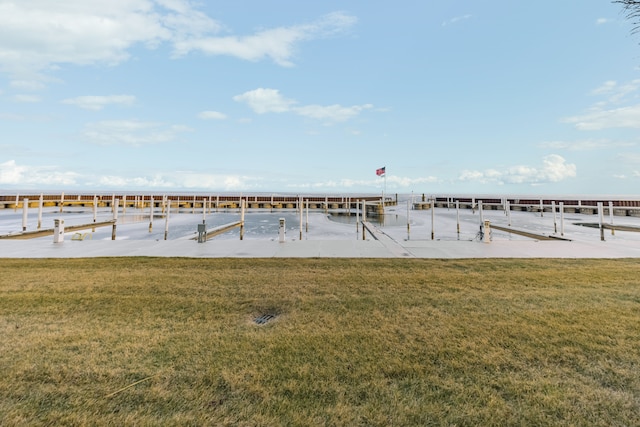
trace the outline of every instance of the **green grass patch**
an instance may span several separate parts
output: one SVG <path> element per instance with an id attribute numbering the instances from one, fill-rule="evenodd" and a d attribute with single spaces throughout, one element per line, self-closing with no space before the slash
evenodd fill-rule
<path id="1" fill-rule="evenodd" d="M 242 425 L 253 426 L 368 425 L 640 425 L 640 262 L 636 260 L 590 260 L 224 259 L 98 258 L 94 259 L 0 260 L 0 425 Z M 276 316 L 262 326 L 253 321 L 264 313 Z"/>

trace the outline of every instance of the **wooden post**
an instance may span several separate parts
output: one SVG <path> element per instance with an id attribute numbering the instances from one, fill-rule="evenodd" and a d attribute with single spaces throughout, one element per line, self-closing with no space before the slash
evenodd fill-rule
<path id="1" fill-rule="evenodd" d="M 434 240 L 434 234 L 435 214 L 435 197 L 432 198 L 431 209 L 431 240 Z"/>
<path id="2" fill-rule="evenodd" d="M 511 226 L 511 209 L 510 202 L 508 199 L 506 202 L 507 209 L 508 225 L 509 226 Z"/>
<path id="3" fill-rule="evenodd" d="M 122 205 L 123 215 L 126 214 L 127 195 L 125 193 L 123 196 L 123 203 Z"/>
<path id="4" fill-rule="evenodd" d="M 541 217 L 543 217 L 544 210 L 543 199 L 540 199 L 540 209 Z"/>
<path id="5" fill-rule="evenodd" d="M 483 204 L 482 200 L 478 200 L 478 210 L 480 219 L 480 223 L 483 227 L 484 224 L 483 211 Z"/>
<path id="6" fill-rule="evenodd" d="M 304 213 L 303 204 L 303 199 L 301 195 L 298 201 L 298 204 L 300 212 L 300 219 L 299 236 L 299 240 L 302 240 L 303 236 L 303 211 Z"/>
<path id="7" fill-rule="evenodd" d="M 602 202 L 597 202 L 598 213 L 599 217 L 600 240 L 602 241 L 606 240 L 604 238 L 603 217 L 603 206 Z"/>
<path id="8" fill-rule="evenodd" d="M 19 193 L 17 193 L 16 196 L 16 198 L 14 206 L 14 212 L 17 212 L 18 207 L 19 203 Z"/>
<path id="9" fill-rule="evenodd" d="M 113 208 L 113 217 L 114 223 L 112 227 L 112 240 L 116 240 L 116 226 L 118 215 L 118 206 L 119 200 L 115 198 Z"/>
<path id="10" fill-rule="evenodd" d="M 560 218 L 561 224 L 561 228 L 560 226 L 561 233 L 560 231 L 561 236 L 564 236 L 564 204 L 563 202 L 559 202 Z"/>
<path id="11" fill-rule="evenodd" d="M 555 201 L 552 201 L 553 218 L 554 228 L 554 234 L 557 233 L 557 229 L 556 212 L 556 208 Z"/>
<path id="12" fill-rule="evenodd" d="M 360 216 L 359 213 L 360 205 L 359 207 L 360 202 L 358 199 L 356 202 L 356 231 L 358 235 L 359 227 L 359 220 Z"/>
<path id="13" fill-rule="evenodd" d="M 366 232 L 364 224 L 365 221 L 366 223 L 366 200 L 363 200 L 362 203 L 362 219 L 363 223 L 362 232 L 362 240 L 366 240 Z"/>
<path id="14" fill-rule="evenodd" d="M 149 225 L 149 229 L 148 230 L 150 234 L 152 231 L 153 226 L 154 208 L 154 198 L 151 194 L 150 199 L 150 211 L 149 215 L 150 215 Z"/>
<path id="15" fill-rule="evenodd" d="M 166 203 L 165 221 L 164 238 L 165 242 L 167 240 L 169 228 L 169 221 L 171 205 L 171 200 L 167 198 Z"/>
<path id="16" fill-rule="evenodd" d="M 408 240 L 410 237 L 410 200 L 407 200 L 407 234 Z"/>
<path id="17" fill-rule="evenodd" d="M 309 215 L 309 199 L 307 199 L 306 204 L 306 219 L 305 228 L 305 232 L 308 233 Z"/>
<path id="18" fill-rule="evenodd" d="M 459 212 L 459 200 L 456 200 L 456 217 L 457 227 L 457 231 L 458 237 L 460 233 L 460 229 Z"/>
<path id="19" fill-rule="evenodd" d="M 245 207 L 245 201 L 246 200 L 242 199 L 240 200 L 241 214 L 240 234 L 240 240 L 243 240 L 244 235 Z"/>
<path id="20" fill-rule="evenodd" d="M 611 228 L 611 234 L 613 235 L 615 234 L 615 230 L 613 226 L 613 202 L 611 201 L 609 201 L 609 212 Z"/>
<path id="21" fill-rule="evenodd" d="M 97 221 L 97 215 L 98 199 L 96 195 L 94 195 L 93 202 L 93 223 L 96 223 Z M 92 232 L 95 232 L 95 228 L 96 227 L 92 228 Z"/>
<path id="22" fill-rule="evenodd" d="M 23 199 L 23 209 L 22 224 L 22 228 L 23 232 L 26 231 L 27 227 L 27 222 L 28 208 L 29 202 L 27 198 Z"/>
<path id="23" fill-rule="evenodd" d="M 39 203 L 38 218 L 38 222 L 37 229 L 40 229 L 41 227 L 42 222 L 43 204 L 43 195 L 42 193 L 40 194 Z"/>
<path id="24" fill-rule="evenodd" d="M 196 213 L 195 212 L 196 202 L 196 195 L 193 196 L 192 210 L 192 214 Z"/>
<path id="25" fill-rule="evenodd" d="M 63 211 L 64 201 L 64 192 L 62 192 L 60 198 L 61 196 L 60 201 L 60 210 L 58 211 L 62 212 Z"/>

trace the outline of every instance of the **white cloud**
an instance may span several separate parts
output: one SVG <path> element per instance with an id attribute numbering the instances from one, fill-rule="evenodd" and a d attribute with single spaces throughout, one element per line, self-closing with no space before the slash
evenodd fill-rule
<path id="1" fill-rule="evenodd" d="M 75 185 L 77 182 L 78 174 L 72 172 L 59 170 L 59 168 L 50 166 L 26 166 L 18 165 L 14 160 L 10 160 L 0 164 L 0 184 L 27 187 L 38 185 L 40 186 L 63 185 Z"/>
<path id="2" fill-rule="evenodd" d="M 227 115 L 224 114 L 220 112 L 214 111 L 203 111 L 198 114 L 198 118 L 205 120 L 223 120 L 227 119 Z"/>
<path id="3" fill-rule="evenodd" d="M 473 181 L 481 183 L 489 183 L 501 185 L 506 184 L 528 184 L 533 185 L 545 183 L 559 182 L 576 176 L 576 165 L 567 163 L 564 158 L 554 153 L 543 158 L 542 167 L 535 167 L 523 165 L 513 166 L 501 169 L 490 169 L 483 171 L 463 171 L 459 177 L 459 181 Z"/>
<path id="4" fill-rule="evenodd" d="M 272 113 L 279 113 L 290 112 L 304 117 L 331 122 L 344 122 L 356 116 L 364 110 L 373 108 L 372 104 L 356 105 L 347 107 L 336 104 L 327 106 L 315 105 L 297 106 L 297 101 L 286 98 L 276 89 L 263 88 L 259 88 L 233 97 L 234 101 L 246 103 L 254 112 L 259 114 Z"/>
<path id="5" fill-rule="evenodd" d="M 588 140 L 570 141 L 550 141 L 539 144 L 539 147 L 543 148 L 558 149 L 564 149 L 572 151 L 585 151 L 603 149 L 607 149 L 636 146 L 638 143 L 621 141 L 616 141 L 605 139 L 586 139 Z"/>
<path id="6" fill-rule="evenodd" d="M 640 88 L 640 78 L 624 84 L 619 84 L 614 80 L 607 81 L 590 93 L 595 96 L 603 96 L 602 100 L 595 103 L 586 113 L 569 117 L 562 119 L 562 122 L 573 124 L 576 129 L 588 131 L 593 130 L 600 130 L 610 128 L 640 128 L 640 104 L 636 104 L 637 100 L 637 93 Z"/>
<path id="7" fill-rule="evenodd" d="M 464 15 L 455 17 L 443 22 L 442 24 L 443 28 L 445 26 L 455 24 L 469 19 L 473 16 L 470 14 L 466 14 Z"/>
<path id="8" fill-rule="evenodd" d="M 601 25 L 605 24 L 609 22 L 611 22 L 611 20 L 607 18 L 598 18 L 596 21 L 596 25 Z"/>
<path id="9" fill-rule="evenodd" d="M 296 45 L 303 41 L 325 37 L 341 33 L 348 29 L 356 22 L 356 18 L 339 12 L 326 15 L 313 23 L 286 27 L 282 27 L 264 30 L 248 36 L 233 36 L 190 38 L 174 42 L 175 54 L 179 56 L 194 51 L 198 51 L 211 55 L 228 55 L 251 61 L 257 61 L 265 58 L 269 58 L 281 66 L 292 66 L 291 58 L 294 54 Z"/>
<path id="10" fill-rule="evenodd" d="M 43 89 L 45 86 L 41 81 L 35 80 L 12 80 L 10 83 L 10 87 L 13 89 L 18 89 L 22 90 L 35 91 Z"/>
<path id="11" fill-rule="evenodd" d="M 564 122 L 573 124 L 577 130 L 600 130 L 610 128 L 640 128 L 640 104 L 632 106 L 606 110 L 596 110 L 582 115 L 574 116 L 563 119 Z"/>
<path id="12" fill-rule="evenodd" d="M 357 19 L 340 12 L 327 15 L 311 23 L 263 30 L 249 35 L 216 36 L 225 26 L 199 9 L 196 2 L 188 0 L 29 0 L 11 1 L 1 0 L 0 5 L 0 70 L 21 79 L 25 76 L 32 80 L 45 80 L 41 73 L 63 64 L 88 65 L 96 63 L 114 65 L 131 58 L 130 49 L 137 46 L 153 49 L 163 44 L 171 46 L 176 57 L 196 51 L 214 55 L 230 55 L 241 59 L 255 61 L 268 58 L 283 66 L 290 66 L 295 49 L 300 42 L 341 33 L 353 25 Z"/>
<path id="13" fill-rule="evenodd" d="M 144 145 L 171 142 L 176 140 L 180 134 L 190 130 L 189 128 L 178 125 L 169 126 L 161 123 L 149 122 L 145 122 L 134 120 L 115 120 L 113 121 L 103 121 L 87 124 L 83 133 L 84 139 L 91 143 L 102 145 L 119 145 L 140 146 Z"/>
<path id="14" fill-rule="evenodd" d="M 21 94 L 16 94 L 18 95 L 14 95 L 13 99 L 17 102 L 26 103 L 37 103 L 41 101 L 40 97 L 35 95 Z"/>
<path id="15" fill-rule="evenodd" d="M 127 95 L 111 95 L 109 96 L 82 96 L 66 99 L 60 102 L 67 104 L 74 105 L 81 108 L 95 111 L 102 110 L 105 106 L 113 104 L 126 105 L 130 105 L 134 104 L 136 100 L 135 96 Z"/>
<path id="16" fill-rule="evenodd" d="M 258 188 L 259 179 L 251 177 L 239 175 L 233 175 L 211 174 L 188 171 L 179 171 L 171 173 L 159 174 L 149 176 L 128 177 L 116 176 L 104 176 L 96 177 L 91 179 L 89 185 L 98 188 L 121 188 L 125 189 L 140 188 L 163 189 L 217 189 L 227 191 L 234 191 Z"/>
<path id="17" fill-rule="evenodd" d="M 286 187 L 293 189 L 333 190 L 337 188 L 380 188 L 383 181 L 381 178 L 376 178 L 364 180 L 357 180 L 344 178 L 344 179 L 323 181 L 314 183 L 290 184 Z M 387 175 L 387 189 L 391 190 L 402 189 L 408 189 L 415 185 L 441 182 L 438 178 L 431 176 L 414 178 L 391 175 Z"/>
<path id="18" fill-rule="evenodd" d="M 259 88 L 233 97 L 234 101 L 247 103 L 246 104 L 258 114 L 271 113 L 280 113 L 290 111 L 292 105 L 296 103 L 296 101 L 284 98 L 277 89 Z"/>
<path id="19" fill-rule="evenodd" d="M 54 65 L 63 63 L 78 64 L 106 63 L 115 64 L 129 58 L 127 49 L 136 44 L 141 43 L 151 47 L 162 41 L 172 39 L 171 31 L 162 25 L 161 17 L 151 1 L 145 0 L 116 1 L 104 0 L 95 0 L 88 2 L 81 0 L 62 0 L 54 2 L 46 0 L 22 0 L 18 2 L 2 1 L 0 8 L 0 69 L 13 73 L 41 71 Z"/>
<path id="20" fill-rule="evenodd" d="M 363 110 L 372 108 L 372 104 L 367 104 L 359 106 L 344 107 L 340 105 L 336 104 L 328 106 L 312 105 L 294 108 L 293 111 L 297 114 L 314 119 L 325 120 L 340 122 L 348 120 L 358 115 Z"/>

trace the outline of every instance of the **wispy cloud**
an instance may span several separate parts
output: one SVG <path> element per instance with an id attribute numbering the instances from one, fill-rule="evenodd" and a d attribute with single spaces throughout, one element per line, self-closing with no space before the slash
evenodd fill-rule
<path id="1" fill-rule="evenodd" d="M 73 98 L 69 98 L 62 101 L 63 104 L 75 105 L 76 106 L 84 109 L 97 111 L 102 109 L 108 105 L 124 105 L 129 106 L 134 104 L 136 100 L 135 96 L 127 95 L 112 95 L 108 96 L 81 96 Z"/>
<path id="2" fill-rule="evenodd" d="M 450 25 L 456 24 L 467 20 L 472 18 L 472 14 L 464 14 L 466 15 L 457 16 L 450 19 L 442 22 L 442 26 L 444 27 Z"/>
<path id="3" fill-rule="evenodd" d="M 617 141 L 606 139 L 586 139 L 588 140 L 570 141 L 552 141 L 544 142 L 538 145 L 540 148 L 559 149 L 563 149 L 571 151 L 587 151 L 605 149 L 620 148 L 636 146 L 637 142 Z"/>
<path id="4" fill-rule="evenodd" d="M 227 115 L 223 113 L 215 111 L 202 111 L 197 115 L 199 119 L 208 120 L 223 120 L 227 119 Z"/>
<path id="5" fill-rule="evenodd" d="M 16 94 L 18 95 L 14 95 L 13 99 L 17 102 L 24 103 L 36 103 L 41 102 L 41 98 L 39 96 L 26 94 Z"/>
<path id="6" fill-rule="evenodd" d="M 112 121 L 102 121 L 87 124 L 82 135 L 83 139 L 91 143 L 101 145 L 124 145 L 137 147 L 145 145 L 171 142 L 177 140 L 180 134 L 192 130 L 187 127 L 179 125 L 168 125 L 161 123 L 132 120 L 114 120 Z"/>
<path id="7" fill-rule="evenodd" d="M 636 79 L 624 84 L 620 84 L 612 80 L 605 82 L 591 92 L 592 95 L 602 97 L 602 99 L 593 104 L 585 113 L 567 117 L 560 120 L 566 123 L 573 124 L 576 129 L 588 131 L 595 130 L 600 130 L 610 128 L 640 128 L 640 106 L 637 95 L 640 88 L 640 79 Z"/>
<path id="8" fill-rule="evenodd" d="M 293 65 L 292 59 L 297 45 L 304 41 L 338 35 L 352 27 L 357 22 L 356 18 L 341 12 L 336 12 L 324 16 L 316 21 L 306 24 L 268 29 L 244 36 L 200 37 L 191 37 L 175 41 L 174 46 L 174 56 L 182 56 L 194 51 L 198 51 L 208 55 L 228 55 L 251 61 L 256 61 L 269 58 L 279 65 L 288 67 Z"/>
<path id="9" fill-rule="evenodd" d="M 277 89 L 259 88 L 233 97 L 234 101 L 246 103 L 254 112 L 259 114 L 272 113 L 281 113 L 290 112 L 308 118 L 329 122 L 344 122 L 358 115 L 363 111 L 373 108 L 373 104 L 368 104 L 349 106 L 343 106 L 339 104 L 334 104 L 325 106 L 312 104 L 308 105 L 298 106 L 298 101 L 284 97 Z"/>

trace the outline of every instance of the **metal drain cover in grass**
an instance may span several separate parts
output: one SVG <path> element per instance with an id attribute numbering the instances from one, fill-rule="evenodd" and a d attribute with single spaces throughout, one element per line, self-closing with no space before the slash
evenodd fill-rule
<path id="1" fill-rule="evenodd" d="M 273 314 L 264 314 L 260 316 L 255 318 L 254 321 L 255 323 L 259 325 L 263 325 L 269 322 L 275 318 L 277 316 Z"/>

